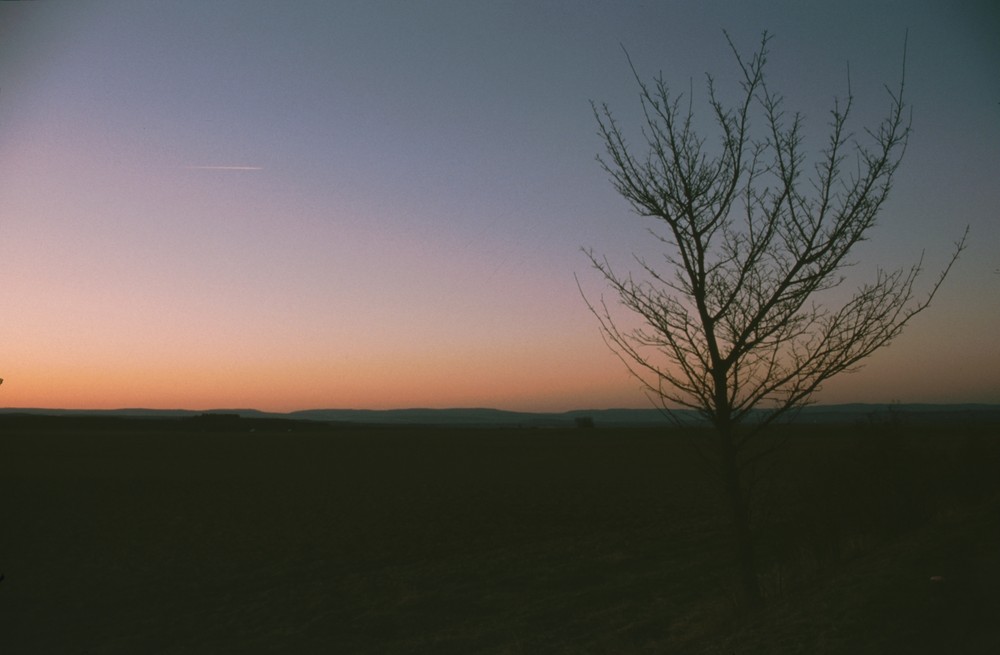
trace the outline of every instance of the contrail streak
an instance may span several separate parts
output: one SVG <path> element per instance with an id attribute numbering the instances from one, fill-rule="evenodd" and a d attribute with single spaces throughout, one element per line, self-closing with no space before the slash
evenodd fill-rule
<path id="1" fill-rule="evenodd" d="M 253 166 L 215 166 L 193 165 L 191 166 L 184 166 L 185 169 L 196 170 L 218 170 L 241 171 L 252 171 L 263 170 L 263 167 Z"/>

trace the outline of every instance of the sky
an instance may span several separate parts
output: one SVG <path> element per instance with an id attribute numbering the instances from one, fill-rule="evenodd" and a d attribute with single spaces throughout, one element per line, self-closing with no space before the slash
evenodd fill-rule
<path id="1" fill-rule="evenodd" d="M 859 132 L 889 107 L 883 84 L 898 83 L 907 38 L 906 93 L 913 110 L 913 137 L 878 226 L 855 254 L 857 283 L 872 278 L 878 268 L 908 267 L 925 251 L 925 291 L 968 224 L 970 244 L 928 311 L 858 373 L 830 380 L 815 398 L 820 402 L 1000 402 L 1000 9 L 986 1 L 700 2 L 404 1 L 52 2 L 0 3 L 0 346 L 0 407 L 93 408 L 250 408 L 274 411 L 324 408 L 485 407 L 530 411 L 649 406 L 650 401 L 605 344 L 576 284 L 592 299 L 610 296 L 580 248 L 593 248 L 621 266 L 650 247 L 649 221 L 631 213 L 595 160 L 602 147 L 590 102 L 607 102 L 627 130 L 638 129 L 638 93 L 622 48 L 645 79 L 657 74 L 703 103 L 705 72 L 714 73 L 724 94 L 734 92 L 737 72 L 722 31 L 745 53 L 754 50 L 764 29 L 772 33 L 769 80 L 806 119 L 808 146 L 819 150 L 834 96 L 844 97 L 849 64 Z"/>

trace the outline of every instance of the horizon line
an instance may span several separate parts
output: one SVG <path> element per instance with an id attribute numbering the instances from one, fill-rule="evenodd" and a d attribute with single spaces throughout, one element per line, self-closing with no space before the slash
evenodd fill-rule
<path id="1" fill-rule="evenodd" d="M 520 414 L 562 414 L 582 412 L 631 411 L 674 412 L 697 412 L 698 410 L 687 408 L 678 408 L 667 410 L 655 407 L 586 407 L 564 410 L 517 410 L 480 406 L 459 406 L 438 408 L 422 406 L 399 407 L 378 409 L 358 407 L 317 407 L 286 411 L 257 409 L 252 407 L 213 407 L 201 409 L 194 409 L 179 407 L 165 408 L 143 407 L 139 406 L 110 408 L 36 407 L 8 407 L 0 407 L 0 412 L 35 411 L 74 412 L 178 412 L 199 413 L 222 412 L 254 412 L 264 414 L 285 415 L 308 412 L 394 412 L 417 411 L 445 412 L 454 411 L 489 411 Z M 917 406 L 944 407 L 969 406 L 992 407 L 1000 407 L 1000 402 L 865 402 L 817 403 L 804 406 L 798 409 L 818 409 L 851 406 L 868 406 L 909 407 Z"/>

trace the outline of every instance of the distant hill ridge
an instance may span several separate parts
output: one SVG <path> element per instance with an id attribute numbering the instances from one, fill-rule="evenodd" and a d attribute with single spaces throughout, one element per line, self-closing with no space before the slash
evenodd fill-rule
<path id="1" fill-rule="evenodd" d="M 462 408 L 442 409 L 420 408 L 381 410 L 343 409 L 318 409 L 281 413 L 272 413 L 251 409 L 171 410 L 136 408 L 108 410 L 86 410 L 31 408 L 0 408 L 0 415 L 23 414 L 59 416 L 83 416 L 176 419 L 219 414 L 258 419 L 281 419 L 368 424 L 517 427 L 546 427 L 571 426 L 589 418 L 597 426 L 634 425 L 666 425 L 672 421 L 661 410 L 620 408 L 553 412 L 519 412 L 485 408 Z M 803 408 L 788 419 L 792 423 L 854 423 L 862 421 L 885 421 L 901 419 L 910 422 L 948 421 L 969 422 L 1000 422 L 1000 405 L 994 404 L 855 404 L 816 405 Z M 704 421 L 692 410 L 673 411 L 674 417 L 684 423 L 695 424 Z"/>

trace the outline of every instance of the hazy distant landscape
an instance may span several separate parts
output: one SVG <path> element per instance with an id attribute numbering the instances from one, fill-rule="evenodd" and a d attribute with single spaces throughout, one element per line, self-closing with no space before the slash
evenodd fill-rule
<path id="1" fill-rule="evenodd" d="M 442 425 L 476 427 L 569 427 L 575 425 L 578 419 L 590 417 L 597 426 L 670 426 L 675 420 L 685 424 L 697 424 L 704 420 L 691 410 L 673 410 L 669 415 L 658 409 L 596 409 L 561 412 L 517 412 L 483 408 L 437 409 L 420 408 L 387 410 L 331 409 L 304 410 L 287 413 L 264 412 L 252 409 L 218 409 L 203 411 L 130 408 L 114 410 L 62 410 L 31 408 L 0 408 L 0 416 L 22 414 L 33 415 L 168 418 L 187 418 L 210 414 L 239 416 L 243 418 L 260 418 L 388 425 Z M 909 422 L 948 421 L 960 423 L 990 421 L 1000 421 L 1000 405 L 968 403 L 964 404 L 855 404 L 807 406 L 787 419 L 785 423 L 858 423 L 893 420 L 903 417 Z"/>
<path id="2" fill-rule="evenodd" d="M 895 408 L 894 419 L 779 427 L 772 438 L 787 438 L 757 516 L 767 607 L 750 619 L 738 612 L 727 521 L 693 447 L 700 429 L 642 425 L 602 427 L 601 412 L 591 412 L 596 428 L 492 429 L 465 426 L 385 425 L 393 413 L 365 415 L 382 420 L 355 424 L 256 416 L 131 417 L 113 414 L 54 416 L 8 413 L 0 416 L 0 517 L 0 571 L 0 633 L 5 651 L 32 653 L 329 652 L 413 653 L 607 653 L 995 652 L 1000 646 L 997 587 L 1000 583 L 1000 443 L 994 407 L 972 422 L 916 420 Z"/>

